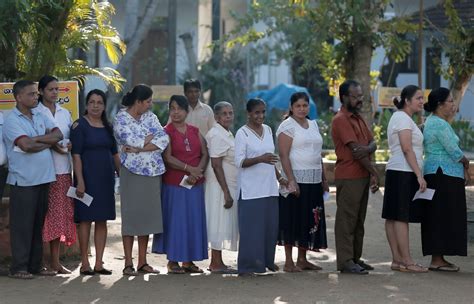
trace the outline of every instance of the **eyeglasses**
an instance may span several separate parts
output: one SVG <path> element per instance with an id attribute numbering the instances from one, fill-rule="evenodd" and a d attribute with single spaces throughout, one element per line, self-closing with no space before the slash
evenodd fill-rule
<path id="1" fill-rule="evenodd" d="M 355 96 L 353 95 L 347 95 L 350 97 L 357 100 L 363 100 L 364 99 L 364 95 Z"/>
<path id="2" fill-rule="evenodd" d="M 184 139 L 185 149 L 186 152 L 191 152 L 190 142 L 189 141 L 187 137 Z"/>

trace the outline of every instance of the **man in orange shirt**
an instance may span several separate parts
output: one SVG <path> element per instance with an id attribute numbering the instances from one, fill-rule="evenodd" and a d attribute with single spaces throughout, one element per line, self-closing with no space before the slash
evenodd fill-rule
<path id="1" fill-rule="evenodd" d="M 369 187 L 372 192 L 378 191 L 378 176 L 374 166 L 371 162 L 371 154 L 375 152 L 376 146 L 372 135 L 365 121 L 359 114 L 364 97 L 359 83 L 353 80 L 348 80 L 339 86 L 340 99 L 342 104 L 341 108 L 332 121 L 332 137 L 335 147 L 337 158 L 335 169 L 335 180 L 337 191 L 336 201 L 337 205 L 335 224 L 335 232 L 337 263 L 337 269 L 343 273 L 368 274 L 368 270 L 373 270 L 373 267 L 360 260 L 362 254 L 364 231 L 364 223 L 366 215 Z"/>

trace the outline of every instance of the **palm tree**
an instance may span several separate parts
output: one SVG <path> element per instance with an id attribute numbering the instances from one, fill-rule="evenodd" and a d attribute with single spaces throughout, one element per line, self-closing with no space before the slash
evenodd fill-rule
<path id="1" fill-rule="evenodd" d="M 44 74 L 53 74 L 66 79 L 76 79 L 82 84 L 88 75 L 98 76 L 115 89 L 119 91 L 124 80 L 118 72 L 111 68 L 97 68 L 88 66 L 86 61 L 75 58 L 78 50 L 87 51 L 92 43 L 97 42 L 103 46 L 111 62 L 118 63 L 121 57 L 126 51 L 126 47 L 118 32 L 110 23 L 111 17 L 115 12 L 114 7 L 108 2 L 100 2 L 96 0 L 66 0 L 52 1 L 48 0 L 22 1 L 7 0 L 16 10 L 16 15 L 5 16 L 2 27 L 8 29 L 17 34 L 12 41 L 8 35 L 8 30 L 4 36 L 0 36 L 0 48 L 7 46 L 14 50 L 14 58 L 10 58 L 15 64 L 16 78 L 38 79 Z M 14 28 L 10 29 L 8 23 L 8 19 L 16 19 Z M 0 76 L 5 74 L 0 71 Z"/>

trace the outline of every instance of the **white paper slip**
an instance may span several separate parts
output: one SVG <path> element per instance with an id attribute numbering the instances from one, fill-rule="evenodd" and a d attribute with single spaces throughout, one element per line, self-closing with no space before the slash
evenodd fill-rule
<path id="1" fill-rule="evenodd" d="M 15 145 L 13 149 L 14 152 L 25 153 L 27 152 L 24 151 L 19 147 Z"/>
<path id="2" fill-rule="evenodd" d="M 432 200 L 433 196 L 436 190 L 428 188 L 424 191 L 426 192 L 422 192 L 419 190 L 416 192 L 414 197 L 412 201 L 419 199 Z"/>
<path id="3" fill-rule="evenodd" d="M 190 189 L 194 186 L 192 185 L 187 183 L 186 180 L 189 176 L 187 175 L 185 175 L 181 181 L 179 185 L 188 189 Z"/>
<path id="4" fill-rule="evenodd" d="M 324 202 L 328 201 L 330 197 L 330 193 L 326 191 L 325 191 L 323 195 L 323 200 Z"/>
<path id="5" fill-rule="evenodd" d="M 289 189 L 287 187 L 280 185 L 279 190 L 280 195 L 284 197 L 284 198 L 288 197 L 288 196 L 290 193 Z"/>
<path id="6" fill-rule="evenodd" d="M 69 197 L 76 199 L 80 201 L 89 207 L 93 200 L 93 199 L 94 198 L 86 193 L 83 194 L 85 195 L 81 198 L 79 198 L 76 194 L 76 188 L 71 186 L 68 190 L 67 195 Z"/>

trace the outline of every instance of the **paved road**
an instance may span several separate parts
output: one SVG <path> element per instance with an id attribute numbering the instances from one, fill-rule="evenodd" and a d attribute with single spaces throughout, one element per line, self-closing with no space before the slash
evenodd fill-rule
<path id="1" fill-rule="evenodd" d="M 50 278 L 36 278 L 30 281 L 13 280 L 0 276 L 0 303 L 192 303 L 385 303 L 411 302 L 416 303 L 474 303 L 474 243 L 470 244 L 468 257 L 454 257 L 449 260 L 461 266 L 462 272 L 454 274 L 444 273 L 410 274 L 389 271 L 390 253 L 385 237 L 383 221 L 380 217 L 382 201 L 381 192 L 370 197 L 366 226 L 365 252 L 364 257 L 377 268 L 368 276 L 344 275 L 338 274 L 335 270 L 334 238 L 333 233 L 335 206 L 334 193 L 326 206 L 327 210 L 329 249 L 311 255 L 311 260 L 322 266 L 324 271 L 290 274 L 281 272 L 271 275 L 245 278 L 205 274 L 192 276 L 188 275 L 148 275 L 131 278 L 126 278 L 120 275 L 123 264 L 119 221 L 110 224 L 109 232 L 110 236 L 105 258 L 106 267 L 114 269 L 114 275 L 108 276 L 80 277 L 77 268 L 73 275 Z M 416 260 L 427 265 L 430 259 L 421 256 L 419 225 L 411 225 L 411 241 L 412 253 Z M 149 262 L 165 273 L 166 259 L 162 256 L 150 254 Z M 225 252 L 224 257 L 229 264 L 236 266 L 236 254 Z M 284 251 L 278 247 L 276 261 L 281 267 L 284 261 Z M 472 191 L 469 200 L 470 207 L 474 205 Z M 205 268 L 208 261 L 197 264 Z M 69 267 L 77 267 L 77 263 L 71 262 Z"/>

